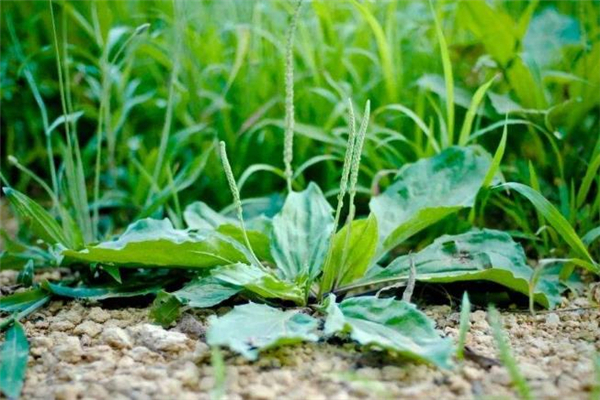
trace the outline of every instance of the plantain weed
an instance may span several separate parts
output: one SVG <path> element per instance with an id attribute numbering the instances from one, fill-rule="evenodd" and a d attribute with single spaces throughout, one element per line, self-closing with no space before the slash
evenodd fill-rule
<path id="1" fill-rule="evenodd" d="M 523 117 L 504 121 L 486 126 L 488 116 L 497 117 L 486 108 L 486 96 L 497 78 L 488 79 L 465 103 L 453 66 L 438 10 L 429 2 L 442 63 L 445 113 L 421 90 L 415 107 L 397 102 L 410 71 L 392 55 L 397 33 L 389 15 L 383 24 L 377 18 L 379 6 L 356 3 L 334 17 L 329 4 L 311 4 L 322 31 L 300 19 L 301 1 L 293 7 L 285 38 L 284 71 L 264 80 L 274 70 L 254 71 L 251 60 L 280 39 L 268 36 L 263 11 L 252 8 L 257 24 L 234 35 L 237 45 L 230 68 L 216 56 L 222 43 L 217 34 L 208 46 L 207 58 L 219 66 L 200 73 L 204 81 L 200 90 L 191 76 L 196 65 L 185 58 L 184 43 L 192 48 L 198 41 L 180 3 L 172 2 L 175 47 L 167 53 L 167 100 L 158 148 L 148 149 L 142 143 L 128 154 L 127 166 L 138 178 L 124 190 L 140 200 L 139 219 L 114 239 L 95 244 L 99 238 L 100 180 L 105 157 L 112 175 L 118 173 L 117 134 L 135 138 L 113 122 L 110 73 L 125 50 L 149 25 L 140 25 L 113 54 L 107 44 L 101 54 L 96 142 L 81 147 L 72 100 L 76 97 L 66 19 L 71 14 L 101 46 L 100 20 L 94 3 L 90 27 L 73 7 L 63 6 L 62 45 L 50 3 L 62 116 L 49 125 L 46 107 L 23 53 L 24 73 L 42 115 L 52 186 L 46 185 L 35 170 L 11 157 L 12 165 L 47 191 L 55 206 L 65 199 L 72 204 L 75 222 L 59 207 L 62 225 L 32 200 L 9 187 L 5 193 L 35 234 L 41 237 L 44 256 L 55 253 L 64 265 L 83 265 L 81 282 L 45 282 L 2 302 L 2 309 L 13 314 L 1 323 L 2 329 L 18 327 L 16 322 L 54 297 L 99 299 L 154 294 L 158 299 L 152 317 L 169 323 L 181 307 L 211 307 L 234 297 L 251 301 L 220 317 L 212 317 L 207 338 L 213 348 L 213 368 L 221 395 L 223 361 L 217 346 L 226 346 L 254 360 L 261 350 L 299 341 L 319 341 L 336 335 L 448 368 L 454 347 L 433 329 L 433 323 L 410 302 L 414 282 L 491 281 L 530 296 L 530 302 L 552 308 L 561 296 L 559 285 L 528 265 L 524 249 L 505 232 L 491 229 L 475 229 L 455 235 L 438 236 L 449 224 L 441 223 L 445 217 L 478 206 L 480 192 L 496 182 L 503 156 L 518 157 L 518 144 L 507 142 L 507 125 L 523 125 L 538 143 L 545 139 L 550 153 L 537 155 L 553 161 L 550 170 L 557 176 L 560 207 L 556 208 L 540 193 L 546 186 L 542 167 L 529 167 L 530 187 L 510 181 L 496 187 L 519 193 L 532 203 L 553 242 L 564 240 L 570 250 L 560 249 L 569 257 L 559 261 L 599 272 L 590 244 L 598 236 L 591 225 L 600 211 L 600 199 L 587 204 L 597 187 L 598 149 L 593 150 L 583 175 L 571 184 L 567 148 L 554 125 L 557 109 L 539 110 Z M 207 163 L 209 167 L 200 187 L 223 171 L 233 199 L 233 215 L 203 207 L 182 209 L 185 199 L 181 191 L 194 183 Z M 335 20 L 347 15 L 364 17 L 356 32 L 374 33 L 375 56 L 354 42 L 353 57 L 337 56 L 335 45 L 329 47 L 334 57 L 313 45 L 313 37 L 341 31 Z M 236 181 L 233 171 L 255 156 L 240 153 L 261 142 L 261 156 L 269 160 L 276 146 L 270 135 L 283 129 L 283 170 L 267 164 L 251 164 Z M 250 185 L 250 178 L 258 171 L 267 171 L 286 181 L 287 197 L 279 202 L 268 197 L 241 200 L 242 188 L 255 195 L 278 184 Z M 502 358 L 522 396 L 529 396 L 526 382 L 519 375 L 498 321 L 491 322 Z M 354 88 L 343 81 L 349 77 L 365 85 L 354 98 L 385 98 L 395 104 L 373 105 L 367 100 L 358 131 L 352 102 L 340 102 Z M 63 195 L 54 165 L 51 131 L 64 124 L 66 147 L 63 155 L 66 183 Z M 528 215 L 522 204 L 505 197 L 494 200 L 529 233 Z M 368 217 L 361 220 L 356 196 L 367 191 L 361 186 L 359 172 L 374 181 Z M 319 186 L 309 181 L 319 175 L 317 164 L 331 182 L 338 179 L 338 163 L 343 163 L 337 190 L 327 183 L 325 193 L 337 194 L 337 206 L 333 210 Z M 407 286 L 402 301 L 359 294 L 389 284 Z M 317 73 L 308 84 L 294 91 L 294 59 L 299 56 L 304 67 Z M 469 301 L 464 295 L 456 356 L 461 360 L 468 326 Z M 485 143 L 486 135 L 500 127 L 505 128 L 493 158 L 476 143 Z M 94 155 L 93 205 L 89 206 L 85 178 L 86 153 Z M 270 86 L 285 86 L 283 122 L 269 117 L 281 100 L 268 94 Z M 223 170 L 208 161 L 218 131 L 226 140 L 218 144 Z M 415 125 L 413 133 L 397 127 L 389 110 L 398 112 Z M 179 169 L 172 157 L 192 151 L 193 163 Z M 175 125 L 196 123 L 192 110 L 202 115 L 201 127 L 175 131 Z M 198 156 L 192 140 L 194 129 L 201 130 L 203 155 Z M 309 156 L 313 143 L 324 143 L 331 154 Z M 457 138 L 456 103 L 467 110 Z M 348 141 L 342 139 L 345 129 L 336 127 L 347 109 Z M 379 178 L 390 174 L 396 172 L 387 188 L 379 191 Z M 320 313 L 310 315 L 290 304 L 318 308 Z M 68 231 L 81 228 L 85 239 L 77 242 Z M 236 86 L 236 76 L 248 76 L 247 87 Z M 180 80 L 189 90 L 175 101 Z M 144 55 L 160 59 L 159 51 L 144 48 Z M 395 254 L 400 247 L 420 250 L 406 255 Z M 229 161 L 225 141 L 237 146 Z M 151 76 L 163 77 L 155 66 L 147 65 Z M 536 8 L 530 5 L 522 20 L 526 22 Z M 522 79 L 512 71 L 508 86 Z M 296 116 L 312 120 L 310 124 L 295 123 Z M 502 171 L 517 176 L 513 163 Z M 294 157 L 307 160 L 293 170 Z M 577 233 L 586 226 L 588 234 L 582 241 Z M 220 75 L 225 70 L 225 80 L 203 78 Z M 224 197 L 222 189 L 206 196 Z M 21 49 L 13 31 L 13 47 Z M 426 240 L 415 236 L 427 229 Z M 169 215 L 164 221 L 147 217 Z M 508 261 L 498 260 L 498 248 Z M 227 100 L 244 112 L 223 103 Z M 490 320 L 498 317 L 491 308 Z M 395 11 L 395 3 L 384 10 Z M 104 145 L 109 156 L 102 157 Z"/>

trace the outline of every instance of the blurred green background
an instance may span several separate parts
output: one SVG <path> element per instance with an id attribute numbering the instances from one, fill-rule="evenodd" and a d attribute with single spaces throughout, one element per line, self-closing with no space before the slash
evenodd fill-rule
<path id="1" fill-rule="evenodd" d="M 294 165 L 302 173 L 297 180 L 298 188 L 313 180 L 333 196 L 338 184 L 347 131 L 347 98 L 351 98 L 357 111 L 370 99 L 372 112 L 360 175 L 359 210 L 364 210 L 370 193 L 389 182 L 385 172 L 426 156 L 452 144 L 445 140 L 449 128 L 457 135 L 475 90 L 496 76 L 478 112 L 469 140 L 495 152 L 506 117 L 511 122 L 502 170 L 507 179 L 537 186 L 562 212 L 582 236 L 600 223 L 599 179 L 593 164 L 600 154 L 600 1 L 434 1 L 432 9 L 425 1 L 306 1 L 301 10 L 294 45 L 296 135 Z M 224 139 L 236 178 L 243 179 L 242 196 L 246 198 L 269 196 L 284 189 L 286 181 L 276 174 L 282 168 L 286 33 L 295 4 L 287 1 L 126 1 L 55 1 L 53 7 L 73 129 L 69 133 L 79 142 L 88 203 L 93 204 L 97 149 L 101 138 L 99 201 L 102 232 L 111 233 L 140 216 L 177 215 L 187 203 L 200 199 L 218 209 L 232 202 L 214 143 Z M 1 140 L 2 174 L 12 186 L 49 205 L 49 197 L 24 169 L 29 169 L 51 185 L 46 131 L 54 154 L 59 190 L 68 185 L 67 147 L 49 2 L 43 1 L 1 1 Z M 539 227 L 533 209 L 516 198 L 495 198 L 480 217 L 487 226 L 500 226 L 533 235 Z M 453 73 L 456 113 L 454 125 L 445 118 L 446 89 L 439 41 L 435 31 L 434 12 L 440 19 L 449 51 Z M 583 199 L 576 198 L 585 176 L 591 172 L 590 187 Z M 163 162 L 158 165 L 161 138 L 167 138 Z M 62 200 L 71 208 L 79 206 L 66 195 Z"/>

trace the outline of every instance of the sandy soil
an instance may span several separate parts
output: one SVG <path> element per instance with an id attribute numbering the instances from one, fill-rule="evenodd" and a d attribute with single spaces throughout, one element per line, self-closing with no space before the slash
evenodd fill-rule
<path id="1" fill-rule="evenodd" d="M 209 399 L 215 383 L 209 348 L 204 341 L 206 317 L 215 311 L 187 310 L 176 325 L 166 330 L 149 322 L 148 308 L 130 308 L 127 301 L 104 303 L 73 301 L 55 301 L 23 322 L 31 343 L 28 374 L 23 393 L 23 399 Z M 362 351 L 351 343 L 314 343 L 283 348 L 265 353 L 258 362 L 251 363 L 232 353 L 224 352 L 226 367 L 225 399 L 312 399 L 421 399 L 516 398 L 508 374 L 496 359 L 496 352 L 485 311 L 477 310 L 471 314 L 472 327 L 467 342 L 471 351 L 469 359 L 448 372 L 375 351 Z M 590 296 L 564 300 L 560 309 L 532 316 L 526 313 L 503 311 L 504 325 L 522 372 L 528 380 L 536 399 L 589 399 L 594 385 L 593 354 L 600 352 L 600 312 Z M 459 318 L 458 312 L 447 306 L 430 306 L 424 310 L 436 320 L 438 329 L 446 336 L 456 337 Z M 6 270 L 0 274 L 0 286 L 7 287 L 14 284 L 15 274 Z"/>

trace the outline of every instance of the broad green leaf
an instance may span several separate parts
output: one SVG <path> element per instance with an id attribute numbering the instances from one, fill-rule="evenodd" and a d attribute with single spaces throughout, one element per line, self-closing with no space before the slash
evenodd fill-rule
<path id="1" fill-rule="evenodd" d="M 404 167 L 397 175 L 394 183 L 382 194 L 371 199 L 370 208 L 378 221 L 380 246 L 379 255 L 393 248 L 414 234 L 465 207 L 471 207 L 491 165 L 491 156 L 480 147 L 470 147 L 452 147 L 431 158 L 423 159 Z"/>
<path id="2" fill-rule="evenodd" d="M 207 332 L 207 343 L 212 346 L 226 346 L 251 360 L 256 360 L 261 351 L 285 345 L 308 341 L 314 342 L 318 340 L 317 330 L 319 322 L 314 318 L 297 311 L 284 311 L 265 305 L 250 303 L 235 307 L 232 311 L 221 317 L 211 316 L 209 320 L 209 328 Z"/>
<path id="3" fill-rule="evenodd" d="M 271 254 L 269 237 L 260 231 L 254 230 L 247 230 L 246 232 L 252 249 L 258 258 L 262 261 L 275 262 Z M 242 229 L 237 225 L 230 224 L 220 225 L 216 231 L 219 233 L 232 238 L 241 244 L 245 243 Z"/>
<path id="4" fill-rule="evenodd" d="M 261 228 L 266 221 L 270 221 L 281 210 L 286 197 L 278 193 L 275 193 L 267 196 L 254 198 L 246 198 L 242 200 L 243 212 L 244 219 L 248 228 L 266 232 Z M 231 204 L 219 213 L 230 218 L 234 218 L 236 213 L 234 204 Z"/>
<path id="5" fill-rule="evenodd" d="M 34 234 L 47 243 L 52 245 L 60 243 L 68 247 L 75 247 L 75 244 L 69 240 L 56 220 L 43 208 L 29 197 L 9 187 L 4 187 L 3 191 L 9 201 L 13 206 L 16 212 L 29 227 Z"/>
<path id="6" fill-rule="evenodd" d="M 189 205 L 184 212 L 184 218 L 187 225 L 190 229 L 215 230 L 224 235 L 231 237 L 240 243 L 244 244 L 245 242 L 242 231 L 237 220 L 223 215 L 215 211 L 203 202 L 196 202 Z M 264 217 L 257 217 L 248 221 L 247 235 L 253 250 L 259 259 L 265 261 L 274 262 L 270 252 L 270 242 L 267 233 L 270 229 L 270 221 Z"/>
<path id="7" fill-rule="evenodd" d="M 160 220 L 144 219 L 130 225 L 123 235 L 114 241 L 104 242 L 94 246 L 90 246 L 81 251 L 65 250 L 63 255 L 79 261 L 137 267 L 167 267 L 202 268 L 247 261 L 247 250 L 235 240 L 216 232 L 204 231 L 190 231 L 174 229 L 169 219 Z"/>
<path id="8" fill-rule="evenodd" d="M 181 313 L 181 304 L 176 296 L 163 291 L 159 291 L 151 307 L 149 316 L 154 322 L 159 324 L 164 327 L 168 327 L 175 321 L 178 319 Z"/>
<path id="9" fill-rule="evenodd" d="M 410 258 L 413 258 L 416 268 L 416 280 L 423 282 L 446 283 L 450 282 L 483 280 L 497 283 L 517 292 L 529 295 L 529 284 L 534 270 L 526 264 L 526 256 L 521 246 L 512 240 L 509 234 L 501 231 L 483 229 L 485 230 L 474 230 L 458 235 L 445 235 L 437 239 L 433 243 L 417 253 L 399 257 L 378 274 L 369 278 L 370 283 L 391 283 L 408 279 L 410 271 Z M 545 307 L 551 308 L 560 302 L 560 295 L 562 288 L 557 279 L 546 277 L 541 278 L 536 288 L 534 300 Z"/>
<path id="10" fill-rule="evenodd" d="M 118 284 L 114 283 L 108 284 L 89 286 L 80 285 L 72 287 L 44 281 L 41 286 L 46 290 L 56 295 L 71 298 L 82 298 L 98 300 L 113 298 L 143 296 L 141 295 L 153 294 L 157 293 L 169 284 L 173 282 L 174 278 L 161 274 L 150 276 L 146 274 L 137 274 L 129 277 L 128 281 L 123 284 Z"/>
<path id="11" fill-rule="evenodd" d="M 316 184 L 310 183 L 307 189 L 301 192 L 291 192 L 288 196 L 281 211 L 273 219 L 273 227 L 271 241 L 271 252 L 278 268 L 282 271 L 284 277 L 290 280 L 294 280 L 300 276 L 316 277 L 321 270 L 329 244 L 329 240 L 333 226 L 333 210 Z"/>
<path id="12" fill-rule="evenodd" d="M 533 205 L 537 211 L 541 213 L 551 226 L 560 234 L 563 239 L 579 257 L 588 262 L 591 266 L 590 270 L 596 274 L 600 274 L 600 269 L 588 252 L 586 247 L 571 225 L 555 207 L 541 194 L 537 191 L 526 185 L 514 182 L 508 182 L 495 187 L 499 189 L 510 189 L 514 190 L 529 200 Z"/>
<path id="13" fill-rule="evenodd" d="M 214 306 L 234 296 L 240 292 L 243 288 L 224 283 L 215 277 L 209 276 L 197 278 L 186 284 L 183 288 L 171 293 L 174 296 L 181 302 L 195 308 L 206 308 Z"/>
<path id="14" fill-rule="evenodd" d="M 48 293 L 46 291 L 39 289 L 31 289 L 29 290 L 4 296 L 0 299 L 0 310 L 7 312 L 19 312 L 48 297 Z"/>
<path id="15" fill-rule="evenodd" d="M 7 331 L 4 342 L 0 351 L 0 389 L 9 399 L 17 399 L 20 395 L 26 375 L 27 364 L 29 352 L 29 346 L 23 326 L 19 322 L 15 322 Z"/>
<path id="16" fill-rule="evenodd" d="M 575 18 L 561 14 L 551 7 L 543 10 L 532 19 L 529 25 L 523 41 L 524 54 L 524 58 L 533 60 L 537 66 L 544 69 L 561 60 L 563 53 L 563 47 L 567 45 L 576 45 L 581 43 L 581 35 L 579 22 Z"/>
<path id="17" fill-rule="evenodd" d="M 336 286 L 348 284 L 363 277 L 371 264 L 377 248 L 378 238 L 377 221 L 373 213 L 366 219 L 356 220 L 351 223 L 350 232 L 349 231 L 349 226 L 345 225 L 341 230 L 334 235 L 330 261 L 324 267 L 324 276 L 321 284 L 327 286 L 322 289 L 323 293 L 330 292 L 332 285 Z"/>
<path id="18" fill-rule="evenodd" d="M 237 220 L 234 218 L 228 217 L 221 214 L 214 210 L 205 203 L 200 201 L 197 201 L 187 206 L 184 212 L 184 219 L 188 227 L 192 229 L 199 229 L 208 230 L 217 228 L 222 225 L 227 224 L 237 224 Z"/>
<path id="19" fill-rule="evenodd" d="M 344 300 L 339 304 L 335 304 L 335 296 L 330 295 L 326 309 L 327 317 L 324 332 L 328 335 L 348 333 L 352 339 L 365 346 L 387 349 L 407 357 L 432 363 L 445 368 L 450 367 L 453 347 L 450 339 L 441 337 L 435 329 L 433 321 L 420 311 L 413 304 L 391 298 L 380 298 L 373 296 L 355 297 Z"/>
<path id="20" fill-rule="evenodd" d="M 211 271 L 212 276 L 220 281 L 233 286 L 242 287 L 247 290 L 256 294 L 263 298 L 268 299 L 290 300 L 300 305 L 304 305 L 306 301 L 306 297 L 303 288 L 298 284 L 283 280 L 279 278 L 275 275 L 275 271 L 271 273 L 254 265 L 248 264 L 238 263 L 230 265 L 218 267 Z"/>

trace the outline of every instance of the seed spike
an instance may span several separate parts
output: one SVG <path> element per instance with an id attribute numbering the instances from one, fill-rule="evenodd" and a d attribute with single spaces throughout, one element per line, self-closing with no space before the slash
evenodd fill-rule
<path id="1" fill-rule="evenodd" d="M 348 102 L 349 124 L 349 131 L 341 177 L 340 182 L 340 190 L 337 199 L 337 204 L 333 227 L 330 239 L 330 247 L 327 253 L 326 259 L 324 264 L 325 268 L 320 287 L 320 297 L 331 289 L 334 282 L 336 271 L 332 267 L 328 267 L 331 261 L 334 235 L 336 234 L 344 203 L 344 198 L 347 192 L 348 181 L 350 173 L 356 135 L 356 123 L 354 111 L 351 99 L 349 97 Z"/>
<path id="2" fill-rule="evenodd" d="M 226 177 L 233 199 L 238 221 L 239 221 L 245 243 L 250 252 L 253 259 L 257 266 L 262 267 L 262 265 L 258 258 L 255 254 L 250 243 L 245 226 L 243 215 L 243 210 L 238 188 L 228 158 L 226 150 L 226 145 L 224 141 L 219 142 L 219 151 Z"/>
<path id="3" fill-rule="evenodd" d="M 352 223 L 354 219 L 356 210 L 354 204 L 354 200 L 356 193 L 356 188 L 362 152 L 370 115 L 370 100 L 367 100 L 362 121 L 358 133 L 355 137 L 352 153 L 352 161 L 350 171 L 349 206 L 349 213 L 347 219 L 347 228 L 342 256 L 341 268 L 346 265 L 349 249 L 352 227 Z M 344 271 L 340 271 L 342 272 L 337 274 L 337 280 L 342 279 Z M 340 282 L 335 281 L 335 287 Z"/>
<path id="4" fill-rule="evenodd" d="M 285 73 L 285 122 L 284 153 L 283 155 L 285 167 L 285 175 L 287 184 L 288 192 L 292 191 L 293 170 L 292 166 L 293 156 L 293 150 L 294 128 L 295 123 L 294 114 L 294 78 L 293 55 L 293 47 L 295 32 L 300 10 L 302 4 L 302 0 L 298 0 L 295 11 L 291 19 L 290 26 L 288 32 L 286 44 Z"/>

